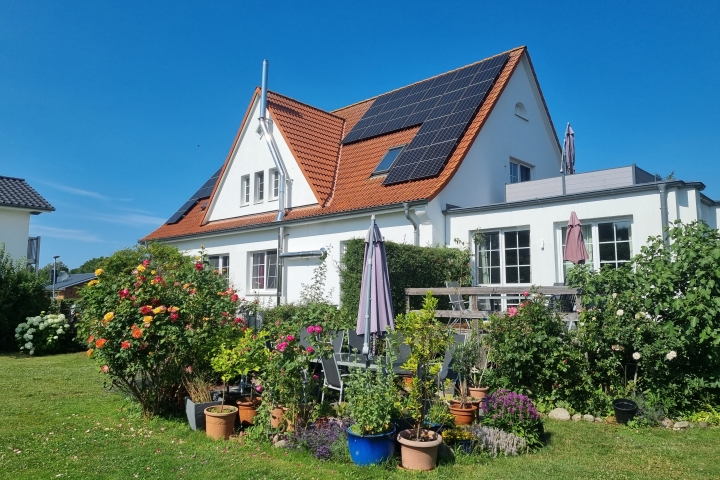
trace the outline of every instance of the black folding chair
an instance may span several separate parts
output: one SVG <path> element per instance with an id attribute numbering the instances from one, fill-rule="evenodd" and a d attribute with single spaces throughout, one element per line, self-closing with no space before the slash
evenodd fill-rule
<path id="1" fill-rule="evenodd" d="M 323 386 L 340 392 L 339 401 L 341 404 L 344 391 L 344 384 L 343 377 L 349 376 L 346 374 L 341 374 L 333 355 L 332 357 L 321 359 L 324 376 Z M 325 391 L 323 390 L 321 397 L 321 402 L 324 402 Z"/>

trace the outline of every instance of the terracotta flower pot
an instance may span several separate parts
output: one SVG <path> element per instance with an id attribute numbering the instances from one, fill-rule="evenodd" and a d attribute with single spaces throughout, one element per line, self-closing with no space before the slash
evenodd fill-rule
<path id="1" fill-rule="evenodd" d="M 454 416 L 456 425 L 468 425 L 472 424 L 475 419 L 478 408 L 478 405 L 468 404 L 463 408 L 459 402 L 456 403 L 452 403 L 449 407 L 450 411 Z"/>
<path id="2" fill-rule="evenodd" d="M 252 426 L 254 419 L 257 414 L 257 407 L 261 402 L 256 399 L 250 399 L 250 397 L 244 397 L 237 401 L 239 419 L 242 427 Z"/>
<path id="3" fill-rule="evenodd" d="M 217 440 L 217 439 L 224 438 L 225 440 L 229 439 L 233 432 L 234 427 L 237 408 L 233 406 L 225 405 L 220 413 L 220 406 L 209 407 L 205 409 L 206 427 L 206 434 L 210 437 Z M 218 411 L 217 414 L 214 410 Z"/>
<path id="4" fill-rule="evenodd" d="M 439 446 L 442 442 L 442 436 L 432 431 L 423 430 L 423 434 L 428 436 L 430 440 L 426 441 L 418 441 L 414 440 L 415 436 L 413 428 L 399 432 L 397 439 L 401 446 L 402 467 L 411 470 L 431 470 L 435 468 L 437 460 L 437 454 Z"/>
<path id="5" fill-rule="evenodd" d="M 471 397 L 475 399 L 480 400 L 484 399 L 487 395 L 489 391 L 489 387 L 470 387 L 469 389 L 469 393 Z"/>
<path id="6" fill-rule="evenodd" d="M 279 428 L 283 424 L 285 417 L 285 413 L 287 410 L 287 408 L 280 407 L 276 407 L 271 410 L 271 428 Z"/>

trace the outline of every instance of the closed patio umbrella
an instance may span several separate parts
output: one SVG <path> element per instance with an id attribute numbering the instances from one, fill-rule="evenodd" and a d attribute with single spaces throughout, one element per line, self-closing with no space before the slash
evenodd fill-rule
<path id="1" fill-rule="evenodd" d="M 389 327 L 394 328 L 393 312 L 388 269 L 385 248 L 381 233 L 376 223 L 373 215 L 366 240 L 360 300 L 356 331 L 358 335 L 364 335 L 362 354 L 369 354 L 370 335 L 385 332 Z"/>
<path id="2" fill-rule="evenodd" d="M 563 151 L 564 173 L 570 175 L 575 173 L 575 153 L 574 136 L 574 132 L 572 128 L 568 122 L 566 129 L 563 147 Z"/>
<path id="3" fill-rule="evenodd" d="M 585 245 L 582 230 L 581 223 L 574 210 L 571 214 L 567 227 L 565 246 L 563 258 L 575 264 L 584 263 L 589 257 Z"/>

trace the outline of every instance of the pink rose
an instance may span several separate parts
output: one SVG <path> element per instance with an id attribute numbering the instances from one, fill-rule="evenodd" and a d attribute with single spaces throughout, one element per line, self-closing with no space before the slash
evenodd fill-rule
<path id="1" fill-rule="evenodd" d="M 130 294 L 130 293 L 128 289 L 120 289 L 118 293 L 121 298 L 125 298 L 129 296 Z"/>
<path id="2" fill-rule="evenodd" d="M 320 325 L 316 325 L 318 326 L 315 326 L 315 333 L 321 333 L 323 329 L 322 328 Z"/>
<path id="3" fill-rule="evenodd" d="M 232 294 L 231 297 L 231 301 L 233 302 L 237 302 L 239 298 L 240 297 L 236 294 Z"/>
<path id="4" fill-rule="evenodd" d="M 262 386 L 263 385 L 259 385 L 255 386 L 255 389 L 257 393 L 262 393 L 264 389 Z"/>
<path id="5" fill-rule="evenodd" d="M 514 317 L 517 313 L 517 308 L 515 307 L 509 307 L 507 311 L 509 317 Z"/>
<path id="6" fill-rule="evenodd" d="M 312 353 L 314 351 L 313 347 L 309 346 L 308 346 L 306 350 L 308 353 Z"/>
<path id="7" fill-rule="evenodd" d="M 147 267 L 150 263 L 150 260 L 148 259 L 144 259 L 146 260 L 143 260 L 142 264 Z"/>
<path id="8" fill-rule="evenodd" d="M 199 271 L 203 269 L 203 264 L 201 262 L 197 262 L 195 265 L 196 270 L 198 270 Z"/>
<path id="9" fill-rule="evenodd" d="M 101 371 L 106 374 L 110 371 L 108 370 L 110 370 L 108 365 L 104 365 L 101 367 Z"/>
<path id="10" fill-rule="evenodd" d="M 193 373 L 193 368 L 192 366 L 188 366 L 184 369 L 186 373 L 191 374 Z"/>
<path id="11" fill-rule="evenodd" d="M 290 342 L 291 342 L 295 339 L 293 335 L 288 335 L 287 337 L 287 341 Z"/>
<path id="12" fill-rule="evenodd" d="M 178 319 L 179 318 L 179 314 L 176 312 L 172 312 L 170 315 L 170 319 L 174 321 Z"/>
<path id="13" fill-rule="evenodd" d="M 308 328 L 307 326 L 307 331 L 309 334 L 313 334 L 315 331 L 315 327 L 313 326 L 309 326 Z"/>
<path id="14" fill-rule="evenodd" d="M 313 379 L 317 381 L 318 379 L 319 381 L 319 376 L 317 374 L 313 374 Z"/>
<path id="15" fill-rule="evenodd" d="M 526 291 L 521 294 L 525 297 L 528 297 L 529 296 L 529 292 Z"/>

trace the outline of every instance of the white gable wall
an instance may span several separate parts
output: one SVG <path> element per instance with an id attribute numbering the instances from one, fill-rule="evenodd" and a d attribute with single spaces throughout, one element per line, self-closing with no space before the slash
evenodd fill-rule
<path id="1" fill-rule="evenodd" d="M 425 227 L 421 228 L 421 245 L 451 243 L 455 237 L 447 238 L 442 211 L 447 203 L 462 207 L 479 206 L 505 202 L 505 184 L 510 183 L 510 163 L 513 159 L 531 166 L 531 179 L 535 180 L 560 176 L 559 170 L 561 154 L 536 82 L 526 55 L 522 60 L 509 80 L 506 87 L 459 168 L 449 183 L 426 208 L 434 228 Z M 520 101 L 526 109 L 526 120 L 515 115 L 515 106 Z"/>
<path id="2" fill-rule="evenodd" d="M 30 211 L 18 208 L 14 208 L 0 207 L 0 244 L 5 243 L 5 251 L 15 260 L 26 257 L 27 253 L 30 219 Z"/>
<path id="3" fill-rule="evenodd" d="M 241 133 L 223 177 L 221 178 L 218 190 L 210 207 L 209 221 L 213 221 L 273 211 L 278 209 L 278 199 L 271 200 L 272 184 L 269 172 L 275 165 L 265 140 L 257 134 L 259 111 L 259 102 L 256 98 L 252 107 L 251 113 Z M 288 208 L 317 204 L 317 200 L 311 188 L 277 127 L 273 122 L 271 131 L 292 181 L 286 192 Z M 255 181 L 255 172 L 263 171 L 265 176 L 264 199 L 258 203 L 254 203 Z M 241 179 L 245 174 L 250 176 L 250 204 L 241 206 Z M 272 120 L 269 110 L 267 115 Z"/>

